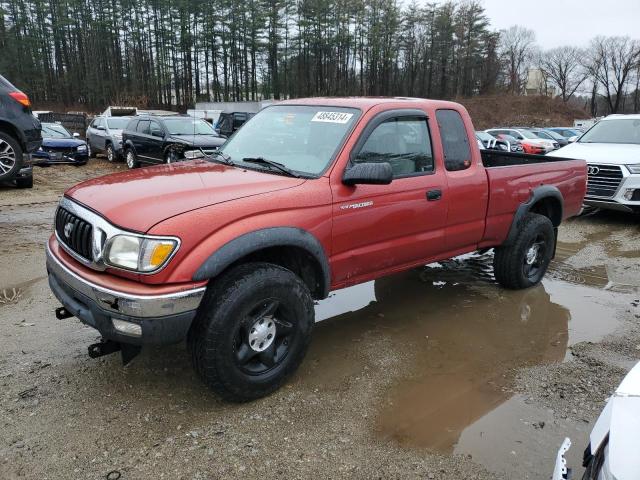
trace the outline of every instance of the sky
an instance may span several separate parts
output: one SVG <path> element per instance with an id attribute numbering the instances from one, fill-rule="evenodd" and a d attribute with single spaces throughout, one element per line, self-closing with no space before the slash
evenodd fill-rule
<path id="1" fill-rule="evenodd" d="M 629 36 L 640 40 L 640 0 L 482 0 L 488 17 L 490 18 L 493 29 L 500 30 L 518 24 L 535 31 L 537 44 L 544 50 L 564 45 L 583 47 L 587 46 L 590 39 L 598 35 L 611 36 Z"/>

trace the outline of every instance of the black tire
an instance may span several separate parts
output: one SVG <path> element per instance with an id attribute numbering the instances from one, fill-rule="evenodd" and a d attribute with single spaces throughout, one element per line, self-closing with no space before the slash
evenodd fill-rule
<path id="1" fill-rule="evenodd" d="M 180 156 L 173 150 L 167 150 L 164 159 L 166 164 L 170 164 L 175 163 L 181 160 Z"/>
<path id="2" fill-rule="evenodd" d="M 529 213 L 524 220 L 514 242 L 510 245 L 496 248 L 493 262 L 495 279 L 504 287 L 510 289 L 522 289 L 531 287 L 539 283 L 546 272 L 555 248 L 555 237 L 554 228 L 549 218 L 539 214 Z"/>
<path id="3" fill-rule="evenodd" d="M 112 163 L 113 163 L 117 160 L 117 156 L 114 149 L 112 144 L 108 143 L 106 147 L 105 154 L 106 152 L 107 160 Z"/>
<path id="4" fill-rule="evenodd" d="M 311 339 L 314 323 L 314 309 L 311 295 L 305 283 L 292 272 L 279 266 L 267 263 L 249 263 L 234 268 L 217 280 L 209 288 L 202 302 L 187 339 L 194 368 L 207 386 L 227 401 L 244 402 L 266 396 L 280 387 L 298 368 L 304 357 Z M 264 329 L 273 328 L 272 337 L 264 336 L 264 346 L 252 327 Z M 262 346 L 264 351 L 257 352 Z"/>
<path id="5" fill-rule="evenodd" d="M 125 152 L 125 157 L 126 163 L 129 169 L 133 169 L 138 167 L 139 163 L 136 156 L 134 151 L 130 148 L 128 148 Z"/>
<path id="6" fill-rule="evenodd" d="M 33 186 L 33 176 L 28 177 L 17 178 L 16 181 L 16 187 L 20 189 L 25 189 L 34 187 Z"/>
<path id="7" fill-rule="evenodd" d="M 0 182 L 8 181 L 13 179 L 21 169 L 23 164 L 23 150 L 18 140 L 4 132 L 0 131 Z"/>
<path id="8" fill-rule="evenodd" d="M 607 437 L 600 446 L 595 455 L 591 455 L 586 465 L 585 466 L 585 470 L 582 477 L 582 480 L 598 480 L 601 471 L 605 461 L 605 459 L 608 454 L 608 442 L 609 438 Z M 590 444 L 587 448 L 590 450 Z"/>

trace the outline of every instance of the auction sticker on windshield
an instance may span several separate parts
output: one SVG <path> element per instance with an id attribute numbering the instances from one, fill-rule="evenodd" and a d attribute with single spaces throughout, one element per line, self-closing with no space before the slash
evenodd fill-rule
<path id="1" fill-rule="evenodd" d="M 352 118 L 353 114 L 351 113 L 338 112 L 318 111 L 313 117 L 310 121 L 317 122 L 324 122 L 344 124 L 348 122 Z"/>

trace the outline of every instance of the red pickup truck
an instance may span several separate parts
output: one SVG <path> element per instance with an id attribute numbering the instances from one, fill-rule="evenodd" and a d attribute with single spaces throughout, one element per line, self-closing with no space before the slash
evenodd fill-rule
<path id="1" fill-rule="evenodd" d="M 557 229 L 563 219 L 579 213 L 586 190 L 587 173 L 585 161 L 478 150 L 469 114 L 461 105 L 449 102 L 402 98 L 318 98 L 282 102 L 264 109 L 247 123 L 214 155 L 179 163 L 140 169 L 90 180 L 69 189 L 61 200 L 55 216 L 55 230 L 46 247 L 50 287 L 63 306 L 55 311 L 59 319 L 75 316 L 101 333 L 103 341 L 88 347 L 92 357 L 120 350 L 126 363 L 143 345 L 179 342 L 186 338 L 195 369 L 207 385 L 226 399 L 243 402 L 275 391 L 300 364 L 309 344 L 314 324 L 314 300 L 326 298 L 331 291 L 468 252 L 494 248 L 495 279 L 506 288 L 523 289 L 539 283 L 555 253 Z"/>

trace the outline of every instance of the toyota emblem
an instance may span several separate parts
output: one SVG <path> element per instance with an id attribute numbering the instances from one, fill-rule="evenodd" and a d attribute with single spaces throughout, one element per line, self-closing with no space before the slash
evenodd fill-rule
<path id="1" fill-rule="evenodd" d="M 73 223 L 67 223 L 64 227 L 64 234 L 67 239 L 69 239 L 73 230 L 74 226 Z"/>
<path id="2" fill-rule="evenodd" d="M 589 167 L 588 165 L 588 174 L 591 175 L 598 175 L 599 171 L 599 167 L 590 165 Z"/>

